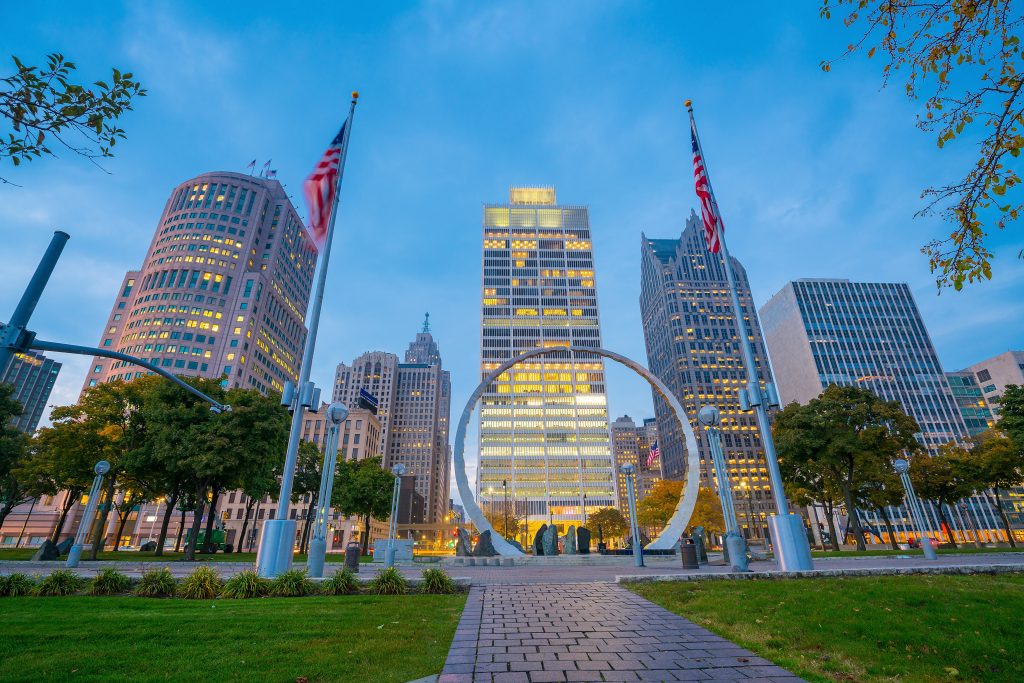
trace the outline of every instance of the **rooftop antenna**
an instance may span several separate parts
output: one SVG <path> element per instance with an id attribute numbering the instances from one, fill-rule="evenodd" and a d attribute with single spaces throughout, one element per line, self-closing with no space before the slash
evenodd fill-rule
<path id="1" fill-rule="evenodd" d="M 423 325 L 422 333 L 430 333 L 429 312 L 425 313 L 425 317 Z"/>

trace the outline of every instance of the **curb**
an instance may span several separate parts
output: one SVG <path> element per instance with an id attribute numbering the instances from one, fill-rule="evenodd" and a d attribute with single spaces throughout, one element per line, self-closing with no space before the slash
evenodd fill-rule
<path id="1" fill-rule="evenodd" d="M 1011 574 L 1024 573 L 1024 563 L 999 565 L 963 565 L 932 567 L 886 568 L 814 570 L 793 572 L 775 571 L 755 571 L 744 573 L 733 572 L 706 574 L 640 575 L 616 575 L 615 583 L 642 583 L 660 581 L 750 580 L 769 580 L 874 576 L 929 575 L 940 575 Z"/>

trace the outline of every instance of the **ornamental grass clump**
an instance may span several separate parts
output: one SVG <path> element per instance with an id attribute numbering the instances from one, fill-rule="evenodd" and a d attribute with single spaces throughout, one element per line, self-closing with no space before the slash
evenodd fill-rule
<path id="1" fill-rule="evenodd" d="M 360 584 L 354 573 L 349 568 L 344 568 L 336 573 L 332 576 L 321 583 L 321 592 L 327 595 L 336 595 L 351 594 L 359 592 L 360 588 Z"/>
<path id="2" fill-rule="evenodd" d="M 253 570 L 245 570 L 228 579 L 224 584 L 220 597 L 232 599 L 244 599 L 264 597 L 269 594 L 271 585 L 270 581 L 260 576 Z"/>
<path id="3" fill-rule="evenodd" d="M 69 569 L 55 571 L 45 577 L 35 586 L 34 594 L 40 596 L 62 596 L 71 595 L 80 592 L 87 585 L 87 580 Z"/>
<path id="4" fill-rule="evenodd" d="M 423 593 L 434 594 L 452 594 L 458 592 L 458 587 L 454 580 L 443 569 L 437 568 L 428 568 L 423 571 L 422 576 L 422 582 L 419 587 Z"/>
<path id="5" fill-rule="evenodd" d="M 307 576 L 305 571 L 295 569 L 286 571 L 274 578 L 271 584 L 270 595 L 277 597 L 301 597 L 310 595 L 316 592 L 316 585 Z"/>
<path id="6" fill-rule="evenodd" d="M 167 567 L 159 569 L 151 570 L 144 572 L 135 589 L 135 595 L 143 597 L 171 597 L 176 594 L 177 582 Z"/>
<path id="7" fill-rule="evenodd" d="M 28 575 L 21 573 L 14 573 L 5 577 L 0 577 L 0 596 L 15 597 L 23 596 L 32 594 L 36 584 L 34 579 Z"/>
<path id="8" fill-rule="evenodd" d="M 89 593 L 92 595 L 113 595 L 126 593 L 130 592 L 132 585 L 132 579 L 111 567 L 104 567 L 96 577 L 94 577 L 89 586 Z"/>
<path id="9" fill-rule="evenodd" d="M 379 595 L 396 595 L 408 593 L 408 581 L 404 575 L 399 572 L 397 568 L 392 566 L 381 571 L 369 582 L 369 588 L 372 593 Z"/>
<path id="10" fill-rule="evenodd" d="M 207 566 L 200 566 L 182 581 L 178 589 L 178 594 L 182 597 L 188 599 L 212 599 L 220 595 L 224 583 L 215 570 Z"/>

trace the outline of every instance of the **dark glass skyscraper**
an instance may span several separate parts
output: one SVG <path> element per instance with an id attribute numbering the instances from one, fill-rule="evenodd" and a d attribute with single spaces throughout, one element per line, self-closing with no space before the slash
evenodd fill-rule
<path id="1" fill-rule="evenodd" d="M 17 353 L 4 372 L 0 372 L 0 383 L 10 384 L 15 388 L 11 397 L 22 405 L 22 414 L 12 419 L 12 426 L 26 433 L 33 433 L 38 425 L 60 370 L 62 364 L 36 352 L 29 351 L 25 353 Z"/>

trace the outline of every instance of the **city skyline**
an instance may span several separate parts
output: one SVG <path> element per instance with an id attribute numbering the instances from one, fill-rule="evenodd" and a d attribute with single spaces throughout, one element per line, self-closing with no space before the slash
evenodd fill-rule
<path id="1" fill-rule="evenodd" d="M 124 121 L 128 136 L 117 158 L 102 163 L 111 175 L 73 158 L 36 161 L 19 169 L 18 187 L 0 186 L 2 231 L 12 253 L 34 255 L 9 264 L 0 293 L 0 306 L 9 311 L 53 228 L 67 229 L 73 236 L 33 323 L 41 337 L 95 344 L 121 273 L 140 264 L 166 194 L 185 178 L 210 171 L 242 171 L 251 158 L 268 159 L 291 194 L 342 117 L 347 91 L 357 86 L 364 94 L 352 144 L 314 380 L 328 387 L 336 363 L 369 348 L 400 349 L 424 311 L 432 311 L 437 340 L 451 359 L 456 413 L 476 382 L 476 243 L 480 206 L 510 185 L 531 180 L 559 186 L 572 200 L 590 205 L 606 347 L 634 358 L 644 358 L 635 244 L 641 230 L 668 237 L 680 232 L 694 202 L 682 98 L 693 96 L 733 252 L 746 265 L 758 307 L 790 279 L 840 276 L 873 281 L 910 281 L 945 370 L 956 370 L 1022 345 L 1019 329 L 1001 323 L 1021 318 L 1024 275 L 1007 235 L 996 236 L 996 281 L 937 296 L 919 245 L 945 229 L 937 219 L 912 220 L 921 187 L 940 181 L 962 151 L 937 152 L 931 138 L 913 129 L 913 107 L 896 88 L 879 92 L 879 77 L 873 65 L 850 61 L 823 75 L 817 61 L 838 53 L 847 41 L 839 26 L 819 20 L 814 6 L 787 16 L 754 18 L 764 44 L 728 56 L 703 35 L 676 36 L 688 25 L 718 26 L 729 18 L 669 10 L 647 13 L 618 6 L 586 13 L 569 47 L 579 54 L 552 74 L 544 66 L 545 40 L 560 34 L 577 11 L 537 5 L 524 19 L 502 6 L 478 10 L 422 6 L 391 16 L 356 14 L 324 44 L 345 46 L 327 76 L 312 50 L 253 51 L 267 25 L 243 20 L 237 26 L 199 6 L 109 18 L 103 14 L 24 19 L 25 30 L 11 37 L 11 51 L 27 59 L 59 48 L 97 77 L 112 64 L 131 68 L 151 92 Z M 616 368 L 608 367 L 610 414 L 651 415 L 649 388 Z M 312 110 L 274 100 L 286 72 L 299 94 L 320 81 L 336 93 L 337 107 Z M 89 358 L 57 357 L 64 365 L 50 403 L 73 403 L 89 369 Z M 309 43 L 314 17 L 301 17 L 292 24 L 269 21 L 269 32 L 291 46 Z M 506 86 L 542 95 L 541 105 L 512 103 L 504 117 L 482 117 Z M 534 56 L 495 59 L 501 45 L 525 40 L 539 49 Z M 448 75 L 466 92 L 453 102 L 430 86 Z M 380 296 L 357 296 L 359 283 L 387 284 Z M 369 26 L 389 28 L 361 44 L 354 38 Z M 764 69 L 782 73 L 769 88 L 756 78 Z M 397 55 L 385 57 L 394 40 L 406 45 Z M 817 85 L 813 98 L 800 85 L 806 79 Z M 253 74 L 267 72 L 266 84 L 254 84 Z M 156 59 L 173 49 L 181 60 Z M 387 315 L 377 316 L 381 298 L 387 301 Z M 644 55 L 636 63 L 616 51 Z M 373 318 L 373 329 L 355 322 Z"/>

